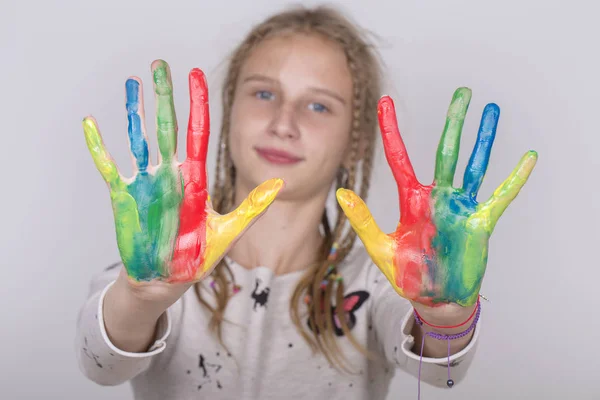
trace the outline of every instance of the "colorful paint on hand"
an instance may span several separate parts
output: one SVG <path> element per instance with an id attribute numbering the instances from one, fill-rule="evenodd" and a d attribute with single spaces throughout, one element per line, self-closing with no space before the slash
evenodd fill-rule
<path id="1" fill-rule="evenodd" d="M 498 220 L 525 184 L 537 161 L 537 154 L 534 150 L 526 153 L 512 172 L 487 201 L 478 204 L 476 197 L 486 172 L 496 132 L 500 111 L 496 104 L 488 104 L 484 109 L 475 146 L 465 171 L 462 188 L 452 187 L 458 158 L 461 133 L 472 92 L 466 87 L 455 90 L 437 152 L 434 182 L 426 187 L 418 182 L 399 131 L 392 98 L 386 96 L 381 98 L 378 107 L 378 116 L 386 157 L 398 186 L 401 217 L 396 232 L 387 235 L 380 230 L 364 202 L 350 190 L 338 189 L 337 199 L 374 262 L 382 271 L 400 295 L 412 301 L 430 306 L 453 303 L 468 307 L 476 303 L 487 265 L 489 239 Z"/>
<path id="2" fill-rule="evenodd" d="M 235 211 L 221 216 L 209 208 L 206 161 L 209 134 L 209 112 L 207 84 L 204 74 L 200 69 L 194 69 L 189 73 L 190 110 L 187 134 L 187 158 L 182 164 L 176 160 L 177 127 L 170 70 L 166 62 L 159 60 L 153 63 L 152 68 L 157 109 L 157 133 L 160 158 L 157 166 L 150 166 L 148 140 L 145 132 L 142 85 L 136 77 L 126 81 L 126 102 L 130 148 L 136 167 L 133 179 L 124 179 L 104 145 L 95 120 L 91 117 L 84 118 L 83 125 L 86 142 L 96 166 L 109 187 L 119 251 L 129 276 L 138 281 L 157 279 L 173 282 L 187 282 L 199 280 L 209 273 L 235 239 L 247 228 L 250 223 L 267 209 L 283 186 L 282 179 L 272 179 L 256 187 Z"/>

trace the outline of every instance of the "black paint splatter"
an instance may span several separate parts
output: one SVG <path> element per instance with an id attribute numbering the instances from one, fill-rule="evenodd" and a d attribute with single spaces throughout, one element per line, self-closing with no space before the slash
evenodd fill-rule
<path id="1" fill-rule="evenodd" d="M 117 267 L 123 264 L 122 263 L 121 261 L 118 262 L 116 262 L 112 264 L 105 268 L 105 271 L 108 271 Z"/>
<path id="2" fill-rule="evenodd" d="M 254 290 L 251 295 L 251 298 L 255 300 L 254 301 L 253 309 L 256 311 L 257 304 L 263 307 L 266 307 L 266 305 L 270 291 L 270 288 L 266 288 L 259 293 L 258 290 L 260 282 L 260 281 L 257 277 L 256 280 L 256 285 Z"/>
<path id="3" fill-rule="evenodd" d="M 215 371 L 215 373 L 218 373 L 222 367 L 221 365 L 215 364 L 210 363 L 206 362 L 205 358 L 201 353 L 199 356 L 199 368 L 202 369 L 204 378 L 205 377 L 209 377 L 208 370 L 209 368 L 213 368 Z"/>
<path id="4" fill-rule="evenodd" d="M 88 350 L 88 344 L 87 337 L 84 337 L 84 341 L 85 347 L 81 348 L 88 358 L 93 359 L 96 364 L 97 367 L 102 368 L 103 368 L 103 366 L 99 361 L 99 356 L 95 355 L 91 350 Z"/>
<path id="5" fill-rule="evenodd" d="M 198 368 L 200 368 L 202 372 L 202 377 L 206 379 L 200 383 L 197 387 L 198 391 L 202 389 L 202 387 L 213 382 L 213 373 L 216 374 L 222 369 L 222 365 L 216 364 L 211 363 L 207 361 L 204 355 L 200 354 L 199 359 Z M 216 380 L 217 388 L 222 389 L 222 385 L 221 385 L 220 381 Z M 188 369 L 187 373 L 189 374 L 192 372 Z M 217 355 L 219 354 L 217 351 Z"/>
<path id="6" fill-rule="evenodd" d="M 290 342 L 288 345 L 289 348 L 292 348 L 293 346 L 292 342 L 291 344 Z"/>

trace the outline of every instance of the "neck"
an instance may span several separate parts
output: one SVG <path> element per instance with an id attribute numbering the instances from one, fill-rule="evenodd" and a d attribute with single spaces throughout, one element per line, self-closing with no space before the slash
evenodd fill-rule
<path id="1" fill-rule="evenodd" d="M 264 266 L 273 270 L 277 276 L 307 268 L 310 264 L 318 260 L 318 252 L 323 239 L 319 229 L 327 197 L 327 192 L 320 196 L 314 196 L 307 200 L 288 200 L 276 199 L 264 214 L 253 223 L 228 252 L 228 256 L 241 265 L 249 269 L 259 266 Z M 238 205 L 250 192 L 236 186 L 234 203 Z"/>

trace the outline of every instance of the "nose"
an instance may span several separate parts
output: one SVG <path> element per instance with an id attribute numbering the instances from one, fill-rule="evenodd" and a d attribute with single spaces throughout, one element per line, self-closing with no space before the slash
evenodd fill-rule
<path id="1" fill-rule="evenodd" d="M 288 104 L 282 104 L 276 108 L 274 115 L 269 127 L 270 133 L 283 139 L 295 139 L 299 137 L 299 133 L 294 108 Z"/>

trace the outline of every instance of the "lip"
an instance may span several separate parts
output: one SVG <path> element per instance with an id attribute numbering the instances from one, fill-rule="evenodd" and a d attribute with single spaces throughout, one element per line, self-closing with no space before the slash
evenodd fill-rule
<path id="1" fill-rule="evenodd" d="M 255 150 L 260 157 L 272 164 L 285 165 L 295 164 L 299 162 L 303 161 L 303 158 L 294 155 L 285 151 L 273 148 L 255 147 Z"/>

